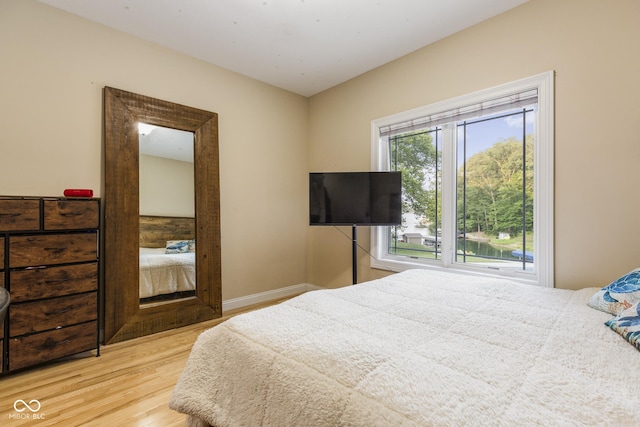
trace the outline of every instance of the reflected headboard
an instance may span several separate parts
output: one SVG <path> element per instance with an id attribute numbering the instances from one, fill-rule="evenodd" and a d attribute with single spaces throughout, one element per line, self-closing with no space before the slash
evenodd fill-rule
<path id="1" fill-rule="evenodd" d="M 139 241 L 140 247 L 155 248 L 162 248 L 166 247 L 166 241 L 171 240 L 189 240 L 195 238 L 195 218 L 177 217 L 153 216 L 148 216 L 140 215 L 139 226 Z"/>

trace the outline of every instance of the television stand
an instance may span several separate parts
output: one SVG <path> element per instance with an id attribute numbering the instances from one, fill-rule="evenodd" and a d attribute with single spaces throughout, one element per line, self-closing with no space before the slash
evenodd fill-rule
<path id="1" fill-rule="evenodd" d="M 357 284 L 357 227 L 354 223 L 352 226 L 352 283 L 353 285 Z"/>

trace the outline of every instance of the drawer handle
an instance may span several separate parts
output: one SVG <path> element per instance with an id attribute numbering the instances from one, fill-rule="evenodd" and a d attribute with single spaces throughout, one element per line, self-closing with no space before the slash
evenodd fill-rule
<path id="1" fill-rule="evenodd" d="M 72 279 L 59 279 L 57 280 L 46 280 L 44 281 L 45 285 L 58 285 L 56 284 L 67 282 L 71 280 Z"/>
<path id="2" fill-rule="evenodd" d="M 48 284 L 62 283 L 72 280 L 69 278 L 62 278 L 64 279 L 46 280 L 45 283 Z"/>
<path id="3" fill-rule="evenodd" d="M 58 342 L 52 339 L 48 339 L 43 343 L 43 347 L 47 348 L 51 348 L 70 342 L 70 339 L 66 339 L 62 341 Z"/>
<path id="4" fill-rule="evenodd" d="M 82 212 L 72 212 L 68 213 L 62 213 L 61 216 L 66 217 L 68 217 L 79 216 L 83 214 Z"/>
<path id="5" fill-rule="evenodd" d="M 48 316 L 53 315 L 57 315 L 66 313 L 70 311 L 71 309 L 71 307 L 67 307 L 63 309 L 55 312 L 46 312 L 45 314 Z"/>
<path id="6" fill-rule="evenodd" d="M 49 251 L 58 252 L 64 251 L 68 249 L 68 247 L 44 247 L 45 251 Z"/>
<path id="7" fill-rule="evenodd" d="M 0 217 L 17 217 L 21 215 L 21 213 L 0 213 Z"/>

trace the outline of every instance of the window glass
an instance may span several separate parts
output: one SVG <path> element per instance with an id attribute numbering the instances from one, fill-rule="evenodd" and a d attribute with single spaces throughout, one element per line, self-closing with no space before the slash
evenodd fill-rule
<path id="1" fill-rule="evenodd" d="M 438 259 L 440 255 L 441 235 L 441 213 L 442 199 L 441 176 L 441 159 L 442 129 L 437 127 L 393 136 L 389 140 L 389 144 L 391 160 L 391 170 L 402 171 L 403 203 L 403 224 L 399 227 L 390 227 L 390 246 L 389 253 L 423 258 Z"/>
<path id="2" fill-rule="evenodd" d="M 457 166 L 456 187 L 456 262 L 471 263 L 482 263 L 488 266 L 520 268 L 524 270 L 532 269 L 535 251 L 533 246 L 534 204 L 533 184 L 534 180 L 534 106 L 470 121 L 456 123 Z"/>

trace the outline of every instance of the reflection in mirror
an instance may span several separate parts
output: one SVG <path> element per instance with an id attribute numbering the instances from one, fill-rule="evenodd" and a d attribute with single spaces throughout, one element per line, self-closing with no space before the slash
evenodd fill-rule
<path id="1" fill-rule="evenodd" d="M 196 285 L 195 250 L 194 150 L 194 133 L 139 122 L 139 180 L 140 246 L 139 283 L 141 304 L 152 304 L 195 296 Z"/>

